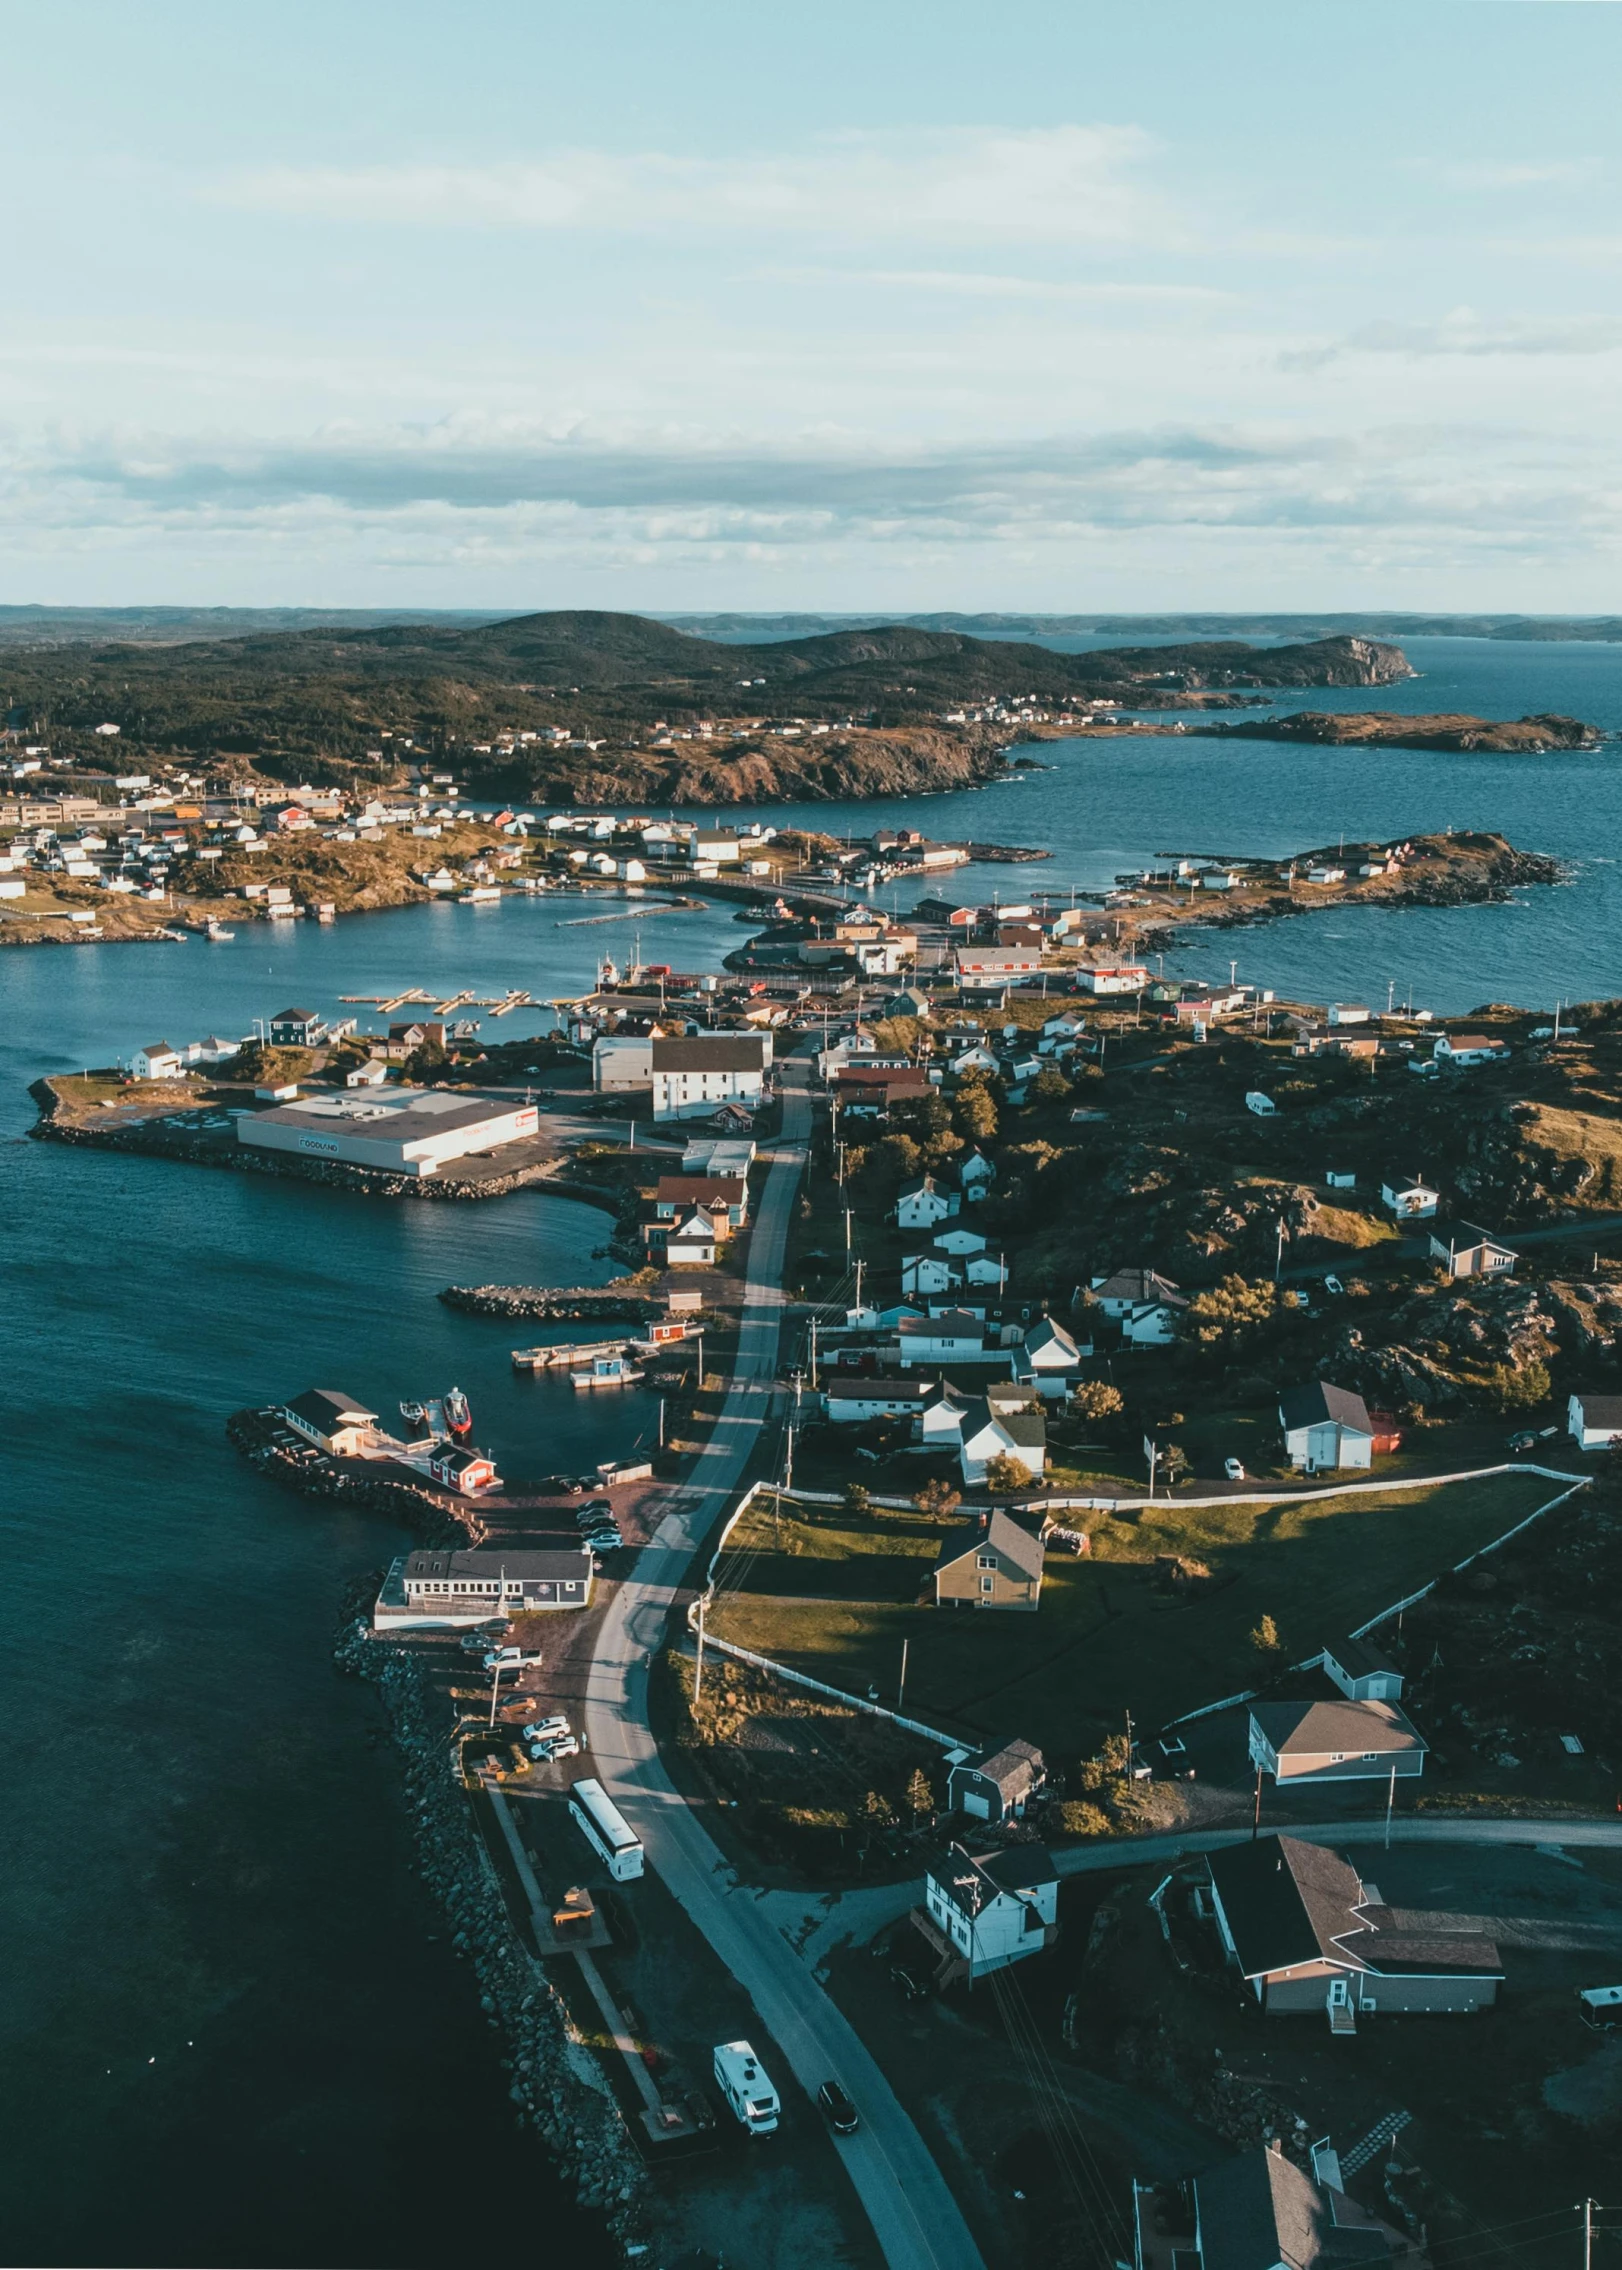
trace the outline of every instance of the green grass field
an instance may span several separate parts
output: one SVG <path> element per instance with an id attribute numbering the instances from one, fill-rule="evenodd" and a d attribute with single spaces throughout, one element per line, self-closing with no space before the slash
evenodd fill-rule
<path id="1" fill-rule="evenodd" d="M 943 1531 L 909 1510 L 856 1521 L 835 1507 L 775 1518 L 767 1499 L 734 1532 L 709 1630 L 859 1695 L 873 1685 L 893 1704 L 904 1638 L 909 1644 L 905 1706 L 922 1719 L 972 1734 L 1020 1733 L 1058 1758 L 1090 1750 L 1126 1707 L 1147 1727 L 1254 1682 L 1257 1666 L 1247 1637 L 1264 1613 L 1274 1616 L 1290 1660 L 1307 1655 L 1501 1534 L 1558 1493 L 1559 1485 L 1534 1474 L 1507 1474 L 1479 1482 L 1299 1505 L 1192 1507 L 1169 1502 L 1123 1520 L 1093 1519 L 1088 1559 L 1050 1554 L 1037 1614 L 942 1610 L 916 1604 Z M 1216 1582 L 1191 1597 L 1177 1597 L 1156 1581 L 1157 1556 L 1203 1562 Z"/>

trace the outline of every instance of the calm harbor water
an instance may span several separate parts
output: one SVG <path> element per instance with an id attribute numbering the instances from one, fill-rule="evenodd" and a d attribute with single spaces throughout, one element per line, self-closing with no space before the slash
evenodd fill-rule
<path id="1" fill-rule="evenodd" d="M 604 951 L 705 968 L 747 934 L 727 909 L 583 923 L 572 906 L 514 900 L 491 908 L 421 907 L 320 928 L 244 926 L 231 945 L 12 951 L 0 957 L 0 1127 L 9 1399 L 0 1644 L 9 1676 L 0 1790 L 9 1864 L 0 1880 L 0 2256 L 12 2263 L 428 2264 L 465 2241 L 470 2210 L 483 2248 L 536 2243 L 587 2269 L 607 2251 L 562 2198 L 540 2149 L 512 2130 L 498 2050 L 412 1865 L 396 1772 L 369 1691 L 334 1677 L 328 1660 L 340 1594 L 404 1542 L 386 1523 L 302 1502 L 263 1483 L 228 1451 L 221 1429 L 230 1410 L 317 1383 L 345 1386 L 381 1408 L 459 1380 L 473 1399 L 477 1436 L 516 1472 L 589 1463 L 616 1445 L 625 1416 L 509 1369 L 510 1327 L 451 1315 L 433 1296 L 454 1279 L 601 1280 L 602 1215 L 531 1192 L 482 1206 L 374 1202 L 306 1186 L 30 1144 L 28 1083 L 45 1073 L 116 1060 L 147 1041 L 232 1033 L 290 1002 L 332 1012 L 344 993 L 579 991 Z M 1497 908 L 1308 918 L 1186 947 L 1174 966 L 1226 970 L 1312 998 L 1383 996 L 1388 979 L 1443 1012 L 1495 997 L 1534 1004 L 1622 991 L 1622 798 L 1617 753 L 1524 759 L 1353 753 L 1182 739 L 1062 743 L 1036 753 L 1053 768 L 968 795 L 771 812 L 770 817 L 864 835 L 882 820 L 1053 849 L 1041 868 L 982 867 L 952 879 L 958 895 L 1097 885 L 1159 851 L 1279 852 L 1356 835 L 1481 825 L 1572 861 L 1572 884 Z M 1570 712 L 1622 729 L 1622 649 L 1411 641 L 1419 682 L 1298 704 Z M 505 1038 L 536 1028 L 520 1014 L 485 1029 Z"/>
<path id="2" fill-rule="evenodd" d="M 412 982 L 567 992 L 587 983 L 607 927 L 560 928 L 527 906 L 497 911 L 504 951 L 482 910 L 431 908 L 218 946 L 22 950 L 4 956 L 0 1091 L 8 1378 L 0 1650 L 8 1675 L 0 1796 L 8 1863 L 0 1879 L 0 2260 L 17 2263 L 428 2265 L 465 2245 L 471 2209 L 484 2247 L 533 2247 L 538 2228 L 571 2265 L 607 2259 L 596 2225 L 571 2211 L 538 2145 L 514 2131 L 497 2049 L 436 1907 L 416 1883 L 395 1766 L 369 1689 L 336 1678 L 329 1660 L 341 1593 L 405 1542 L 387 1522 L 306 1503 L 263 1482 L 228 1450 L 221 1429 L 231 1410 L 318 1383 L 344 1385 L 381 1409 L 459 1380 L 472 1399 L 477 1435 L 519 1473 L 590 1464 L 624 1439 L 627 1414 L 510 1370 L 511 1327 L 451 1314 L 433 1296 L 452 1280 L 603 1281 L 606 1217 L 593 1207 L 527 1192 L 490 1205 L 370 1202 L 311 1186 L 32 1144 L 27 1083 L 48 1071 L 109 1060 L 145 1040 L 229 1029 L 292 1000 Z M 643 950 L 679 963 L 740 935 L 723 914 L 648 924 Z"/>

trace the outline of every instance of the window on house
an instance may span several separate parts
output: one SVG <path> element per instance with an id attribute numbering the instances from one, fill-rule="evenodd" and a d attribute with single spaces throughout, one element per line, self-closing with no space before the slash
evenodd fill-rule
<path id="1" fill-rule="evenodd" d="M 977 1567 L 983 1570 L 995 1570 L 997 1566 L 997 1559 L 995 1554 L 982 1554 L 977 1557 Z"/>
<path id="2" fill-rule="evenodd" d="M 1378 1754 L 1371 1752 L 1362 1753 L 1363 1762 L 1371 1762 L 1375 1760 Z"/>
<path id="3" fill-rule="evenodd" d="M 1343 1762 L 1345 1753 L 1330 1753 L 1330 1762 Z"/>
<path id="4" fill-rule="evenodd" d="M 991 1574 L 981 1577 L 980 1584 L 981 1593 L 989 1595 L 994 1592 L 995 1578 Z"/>

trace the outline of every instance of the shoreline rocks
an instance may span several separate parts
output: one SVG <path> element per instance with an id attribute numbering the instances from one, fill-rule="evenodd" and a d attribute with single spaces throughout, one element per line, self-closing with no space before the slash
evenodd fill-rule
<path id="1" fill-rule="evenodd" d="M 373 1683 L 404 1766 L 405 1790 L 424 1884 L 444 1909 L 454 1932 L 453 1951 L 472 1965 L 487 2022 L 505 2038 L 516 2124 L 532 2130 L 573 2185 L 579 2206 L 601 2213 L 623 2256 L 645 2245 L 648 2232 L 646 2175 L 604 2076 L 542 1963 L 520 1941 L 447 1742 L 439 1704 L 423 1666 L 408 1651 L 372 1637 L 358 1618 L 347 1625 L 333 1653 L 338 1670 Z"/>
<path id="2" fill-rule="evenodd" d="M 622 1293 L 610 1288 L 559 1288 L 488 1285 L 475 1287 L 453 1286 L 442 1289 L 437 1296 L 442 1303 L 463 1313 L 526 1320 L 647 1322 L 665 1314 L 663 1301 L 653 1296 Z"/>

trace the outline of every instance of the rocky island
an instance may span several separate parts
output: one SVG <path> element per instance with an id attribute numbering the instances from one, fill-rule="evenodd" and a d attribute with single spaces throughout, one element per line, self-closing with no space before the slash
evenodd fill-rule
<path id="1" fill-rule="evenodd" d="M 1600 747 L 1602 737 L 1594 726 L 1561 714 L 1533 714 L 1514 720 L 1489 720 L 1470 715 L 1447 713 L 1400 715 L 1388 713 L 1299 711 L 1272 718 L 1253 718 L 1191 729 L 1204 736 L 1264 738 L 1329 746 L 1383 746 L 1445 751 L 1537 754 L 1553 750 L 1591 750 Z"/>

